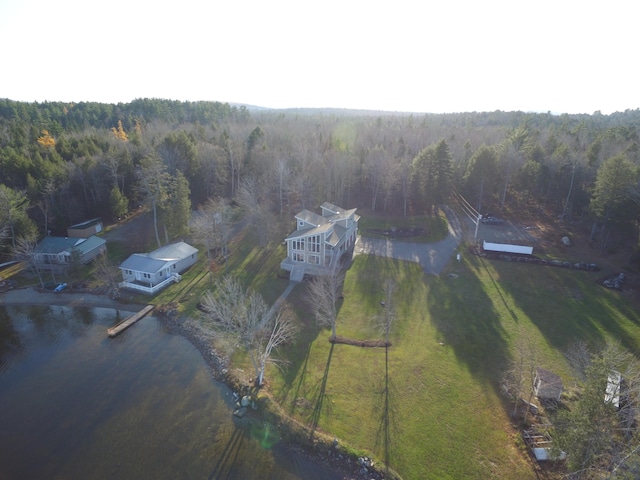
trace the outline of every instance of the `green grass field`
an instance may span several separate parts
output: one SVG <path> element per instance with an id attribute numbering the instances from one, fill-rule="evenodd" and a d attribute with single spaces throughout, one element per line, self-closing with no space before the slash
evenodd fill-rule
<path id="1" fill-rule="evenodd" d="M 393 302 L 396 309 L 389 350 L 329 343 L 330 330 L 318 327 L 307 309 L 305 282 L 295 287 L 287 301 L 295 311 L 302 328 L 296 341 L 279 352 L 290 363 L 286 369 L 268 368 L 266 388 L 286 413 L 313 429 L 335 435 L 344 445 L 387 463 L 405 479 L 536 479 L 536 473 L 508 416 L 511 407 L 500 394 L 499 379 L 515 348 L 516 338 L 524 335 L 536 352 L 540 365 L 559 374 L 569 389 L 573 384 L 563 352 L 573 341 L 584 340 L 595 345 L 613 337 L 632 352 L 640 352 L 640 318 L 630 298 L 597 285 L 595 273 L 487 260 L 464 253 L 462 263 L 453 263 L 438 277 L 426 275 L 417 264 L 370 256 L 357 256 L 346 275 L 337 328 L 338 335 L 358 339 L 383 339 L 375 321 L 384 313 L 384 283 L 390 278 L 397 286 Z M 233 274 L 261 293 L 272 304 L 289 283 L 278 277 L 279 263 L 286 254 L 282 245 L 259 248 L 248 233 L 235 240 L 228 263 L 217 267 L 214 275 Z M 178 302 L 182 315 L 194 314 L 199 297 L 209 284 L 205 261 L 185 273 L 182 282 L 164 291 L 154 302 Z M 251 372 L 251 365 L 243 354 L 233 355 L 234 366 Z"/>
<path id="2" fill-rule="evenodd" d="M 404 237 L 397 237 L 400 240 L 417 243 L 434 242 L 442 239 L 446 237 L 448 232 L 446 217 L 443 212 L 436 216 L 412 216 L 402 217 L 385 215 L 377 212 L 367 211 L 362 214 L 359 224 L 359 231 L 362 236 L 374 238 L 390 238 L 381 232 L 385 231 L 411 229 L 420 229 L 420 234 Z"/>
<path id="3" fill-rule="evenodd" d="M 565 348 L 577 339 L 597 343 L 613 337 L 637 353 L 640 345 L 640 319 L 627 298 L 596 285 L 594 273 L 491 261 L 469 256 L 440 277 L 426 276 L 416 264 L 360 255 L 347 274 L 338 322 L 338 335 L 360 339 L 383 338 L 374 321 L 382 313 L 383 287 L 387 278 L 396 281 L 396 319 L 392 330 L 392 348 L 365 348 L 329 343 L 329 330 L 318 328 L 306 312 L 304 284 L 296 287 L 290 299 L 304 325 L 302 337 L 285 352 L 292 365 L 286 370 L 269 370 L 269 389 L 287 412 L 310 426 L 332 434 L 356 448 L 374 453 L 377 458 L 387 462 L 406 479 L 510 478 L 517 479 L 536 478 L 530 460 L 518 447 L 518 434 L 510 427 L 509 406 L 499 392 L 499 378 L 513 352 L 516 336 L 525 335 L 535 350 L 541 366 L 561 374 L 568 386 L 572 384 L 569 367 L 562 356 Z"/>

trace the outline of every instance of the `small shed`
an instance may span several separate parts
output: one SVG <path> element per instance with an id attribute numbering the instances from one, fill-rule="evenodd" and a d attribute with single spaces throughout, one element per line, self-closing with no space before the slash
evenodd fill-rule
<path id="1" fill-rule="evenodd" d="M 536 396 L 541 400 L 550 400 L 559 401 L 563 390 L 563 384 L 561 378 L 553 372 L 537 367 L 534 383 L 534 391 Z"/>
<path id="2" fill-rule="evenodd" d="M 526 246 L 511 244 L 494 243 L 485 241 L 483 241 L 483 250 L 488 251 L 502 253 L 510 253 L 526 255 L 531 255 L 533 252 L 533 246 Z"/>
<path id="3" fill-rule="evenodd" d="M 67 236 L 75 238 L 87 238 L 98 233 L 102 232 L 103 228 L 101 218 L 93 218 L 95 219 L 88 220 L 84 222 L 73 225 L 67 228 Z"/>

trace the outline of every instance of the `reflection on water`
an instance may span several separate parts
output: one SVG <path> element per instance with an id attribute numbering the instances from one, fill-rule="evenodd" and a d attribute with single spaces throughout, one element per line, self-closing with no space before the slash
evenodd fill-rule
<path id="1" fill-rule="evenodd" d="M 270 426 L 244 419 L 239 421 L 231 416 L 231 395 L 227 388 L 213 381 L 199 352 L 182 337 L 167 333 L 155 318 L 147 317 L 114 339 L 107 338 L 106 329 L 127 315 L 110 309 L 84 309 L 61 307 L 0 308 L 0 478 L 119 479 L 331 479 L 340 477 L 294 456 L 280 446 Z"/>

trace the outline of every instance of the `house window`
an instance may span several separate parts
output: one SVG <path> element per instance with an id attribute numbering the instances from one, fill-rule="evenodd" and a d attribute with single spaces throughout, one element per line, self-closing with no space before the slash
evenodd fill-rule
<path id="1" fill-rule="evenodd" d="M 316 236 L 311 236 L 307 238 L 307 248 L 309 252 L 316 253 L 320 253 L 320 236 L 318 235 L 314 235 Z"/>
<path id="2" fill-rule="evenodd" d="M 305 247 L 304 240 L 305 239 L 298 239 L 293 241 L 293 249 L 303 251 Z"/>
<path id="3" fill-rule="evenodd" d="M 304 225 L 304 222 L 301 220 L 298 221 L 298 226 L 301 227 L 305 226 Z"/>
<path id="4" fill-rule="evenodd" d="M 151 275 L 147 273 L 144 273 L 143 276 L 145 278 L 151 278 Z"/>
<path id="5" fill-rule="evenodd" d="M 319 256 L 317 255 L 309 255 L 308 258 L 308 263 L 317 265 L 318 263 L 319 265 Z"/>
<path id="6" fill-rule="evenodd" d="M 293 256 L 293 260 L 297 262 L 304 262 L 304 255 L 301 253 L 294 253 Z"/>

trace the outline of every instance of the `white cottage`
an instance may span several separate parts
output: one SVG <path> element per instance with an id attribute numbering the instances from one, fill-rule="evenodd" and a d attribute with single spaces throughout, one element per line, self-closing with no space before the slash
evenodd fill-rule
<path id="1" fill-rule="evenodd" d="M 147 254 L 133 254 L 124 261 L 119 267 L 122 272 L 123 280 L 120 284 L 120 288 L 126 288 L 153 295 L 173 282 L 178 282 L 181 278 L 180 274 L 196 262 L 198 253 L 197 249 L 184 242 L 178 242 L 162 247 Z"/>
<path id="2" fill-rule="evenodd" d="M 305 273 L 316 274 L 327 273 L 337 267 L 339 260 L 343 254 L 351 249 L 356 241 L 358 221 L 360 217 L 355 213 L 356 209 L 347 210 L 327 202 L 321 205 L 322 215 L 304 209 L 296 215 L 296 230 L 285 238 L 287 246 L 287 258 L 281 262 L 281 268 L 290 272 L 290 280 L 301 281 Z"/>

